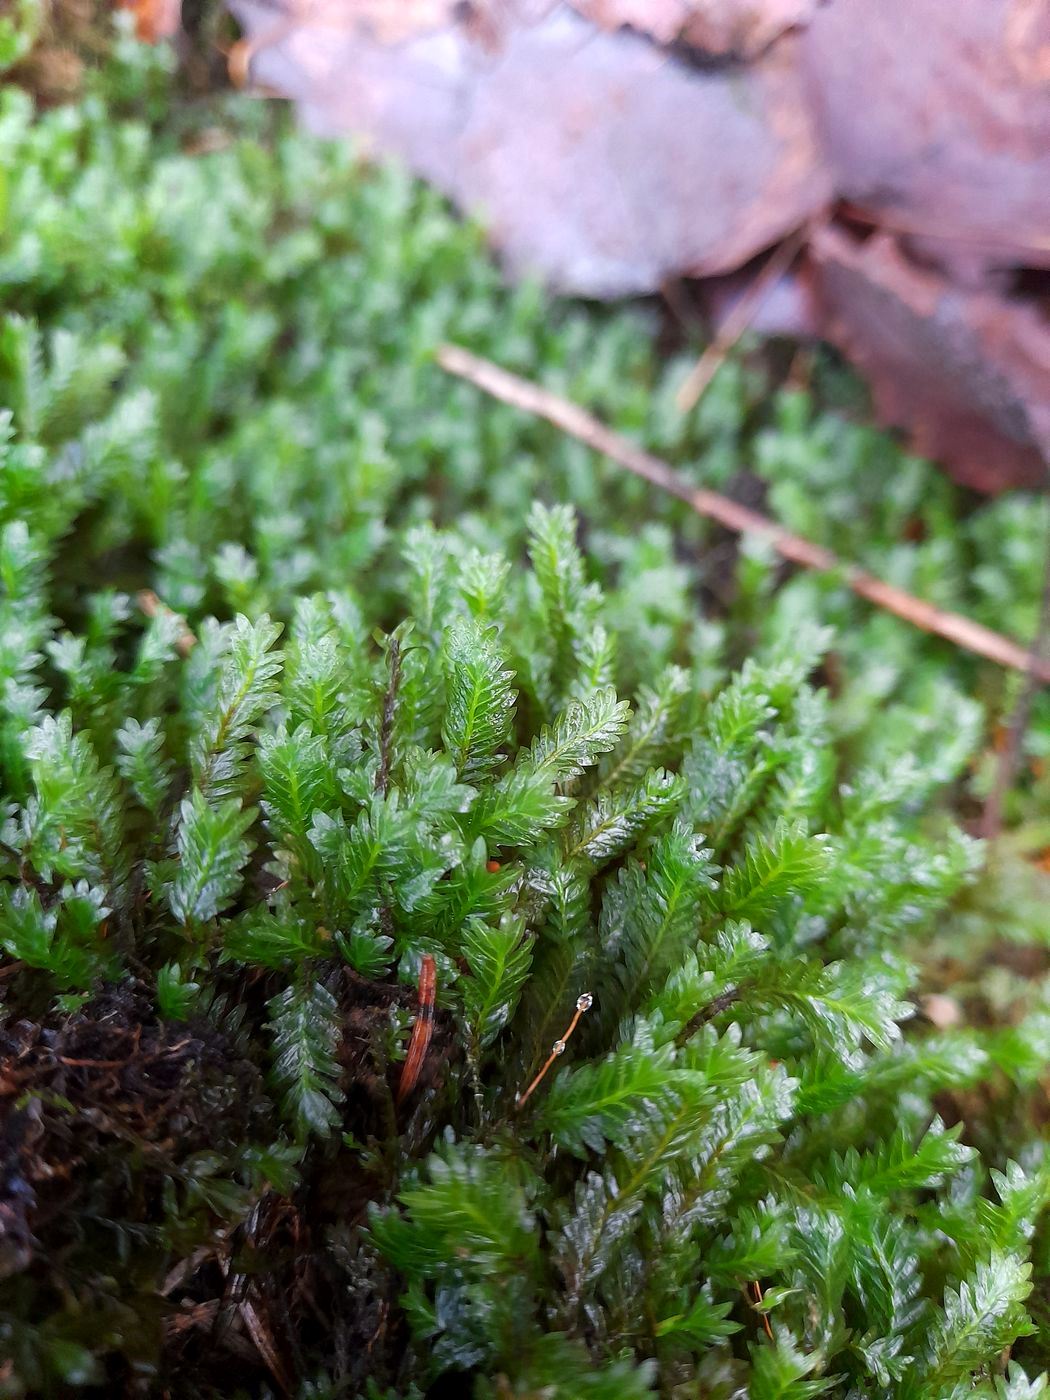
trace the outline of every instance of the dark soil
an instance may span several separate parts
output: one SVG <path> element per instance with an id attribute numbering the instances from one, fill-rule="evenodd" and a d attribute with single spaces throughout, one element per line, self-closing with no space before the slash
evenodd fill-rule
<path id="1" fill-rule="evenodd" d="M 434 1038 L 414 1092 L 395 1108 L 400 1065 L 385 1063 L 391 1010 L 412 1014 L 413 988 L 369 982 L 335 966 L 326 980 L 342 1004 L 343 1125 L 350 1144 L 335 1140 L 325 1153 L 309 1148 L 298 1164 L 297 1182 L 283 1194 L 246 1169 L 244 1148 L 265 1149 L 282 1138 L 280 1119 L 247 1035 L 235 1016 L 164 1024 L 141 986 L 128 984 L 105 991 L 77 1012 L 0 1023 L 0 1314 L 9 1289 L 33 1300 L 32 1315 L 50 1316 L 60 1299 L 82 1301 L 83 1344 L 104 1355 L 100 1334 L 140 1364 L 116 1367 L 85 1394 L 184 1397 L 289 1394 L 309 1355 L 333 1356 L 333 1372 L 351 1393 L 369 1376 L 393 1384 L 408 1340 L 395 1302 L 399 1284 L 360 1235 L 369 1201 L 389 1198 L 396 1188 L 393 1149 L 408 1159 L 427 1152 L 436 1132 L 435 1099 L 439 1098 L 452 1039 L 447 1017 L 438 1012 Z"/>

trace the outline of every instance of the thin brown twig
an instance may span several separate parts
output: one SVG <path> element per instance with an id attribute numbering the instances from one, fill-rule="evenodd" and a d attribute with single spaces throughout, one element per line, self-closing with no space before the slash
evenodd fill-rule
<path id="1" fill-rule="evenodd" d="M 266 1367 L 282 1393 L 290 1396 L 293 1392 L 293 1385 L 277 1347 L 269 1322 L 264 1311 L 257 1308 L 251 1296 L 250 1282 L 244 1296 L 238 1305 L 238 1311 L 250 1338 Z"/>
<path id="2" fill-rule="evenodd" d="M 764 1301 L 764 1296 L 760 1281 L 755 1280 L 751 1282 L 755 1297 L 755 1303 L 760 1308 Z M 765 1331 L 770 1340 L 774 1340 L 774 1337 L 768 1316 L 765 1312 L 760 1312 L 761 1317 Z"/>
<path id="3" fill-rule="evenodd" d="M 684 1046 L 696 1032 L 713 1019 L 741 999 L 745 989 L 735 986 L 725 990 L 696 1012 L 682 1028 L 674 1040 L 677 1048 Z"/>
<path id="4" fill-rule="evenodd" d="M 432 955 L 427 954 L 422 957 L 418 983 L 418 1012 L 413 1028 L 408 1051 L 403 1066 L 395 1102 L 399 1104 L 412 1092 L 418 1080 L 433 1035 L 436 994 L 436 962 Z"/>
<path id="5" fill-rule="evenodd" d="M 860 597 L 926 631 L 1007 668 L 1031 674 L 1043 683 L 1050 683 L 1050 659 L 1040 658 L 1010 639 L 966 617 L 939 608 L 843 560 L 829 550 L 791 532 L 760 513 L 711 490 L 692 486 L 670 464 L 637 446 L 576 405 L 453 344 L 443 344 L 437 352 L 437 361 L 446 371 L 475 385 L 495 398 L 540 417 L 614 461 L 642 479 L 680 499 L 697 512 L 731 530 L 766 538 L 784 559 L 813 570 L 839 573 L 844 583 Z"/>
<path id="6" fill-rule="evenodd" d="M 184 617 L 168 607 L 154 591 L 146 589 L 139 592 L 137 596 L 138 606 L 145 616 L 151 619 L 161 614 L 166 614 L 174 618 L 178 626 L 178 633 L 175 644 L 178 651 L 183 657 L 187 656 L 196 643 L 196 636 L 189 627 Z"/>
<path id="7" fill-rule="evenodd" d="M 676 392 L 676 405 L 683 414 L 693 409 L 721 367 L 730 351 L 744 334 L 775 285 L 787 272 L 805 242 L 807 228 L 803 225 L 778 246 L 744 292 L 711 342 L 705 349 Z"/>
<path id="8" fill-rule="evenodd" d="M 583 993 L 577 1000 L 574 1014 L 563 1036 L 555 1041 L 550 1053 L 540 1070 L 524 1092 L 516 1095 L 515 1106 L 521 1109 L 542 1081 L 553 1063 L 564 1051 L 581 1018 L 594 1002 L 591 993 Z"/>

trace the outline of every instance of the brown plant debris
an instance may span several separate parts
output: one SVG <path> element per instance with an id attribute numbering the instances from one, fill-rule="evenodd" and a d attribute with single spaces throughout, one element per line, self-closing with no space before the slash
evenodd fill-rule
<path id="1" fill-rule="evenodd" d="M 831 193 L 812 124 L 806 116 L 799 64 L 791 47 L 779 46 L 744 69 L 702 70 L 674 61 L 641 34 L 600 31 L 569 7 L 516 0 L 497 9 L 458 7 L 456 20 L 438 33 L 426 28 L 392 45 L 375 36 L 358 5 L 284 10 L 279 18 L 259 0 L 234 0 L 233 9 L 247 29 L 252 79 L 297 100 L 309 125 L 326 134 L 354 133 L 374 149 L 396 155 L 483 219 L 509 267 L 516 272 L 539 271 L 553 286 L 603 297 L 650 291 L 671 274 L 707 275 L 731 270 L 781 238 L 821 208 Z"/>
<path id="2" fill-rule="evenodd" d="M 708 54 L 752 58 L 762 53 L 785 32 L 809 21 L 821 0 L 573 0 L 574 7 L 593 22 L 607 29 L 628 27 L 647 35 L 663 46 L 680 42 Z"/>
<path id="3" fill-rule="evenodd" d="M 890 234 L 877 234 L 861 243 L 833 226 L 816 231 L 810 243 L 818 317 L 826 336 L 860 366 L 870 383 L 877 412 L 884 423 L 907 429 L 916 450 L 930 457 L 950 460 L 959 479 L 980 490 L 995 490 L 1005 476 L 1017 484 L 1044 485 L 1050 439 L 1050 327 L 1035 307 L 982 290 L 970 290 L 910 261 Z"/>

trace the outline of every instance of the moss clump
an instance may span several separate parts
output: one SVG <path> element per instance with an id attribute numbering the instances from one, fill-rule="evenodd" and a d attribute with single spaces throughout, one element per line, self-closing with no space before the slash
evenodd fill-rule
<path id="1" fill-rule="evenodd" d="M 946 818 L 984 724 L 967 665 L 887 619 L 863 619 L 833 580 L 783 579 L 759 551 L 732 548 L 629 481 L 604 482 L 585 453 L 441 378 L 430 351 L 446 335 L 562 385 L 723 484 L 741 445 L 751 445 L 783 515 L 810 510 L 791 482 L 807 471 L 834 520 L 873 524 L 855 543 L 896 576 L 977 606 L 964 562 L 986 561 L 976 586 L 997 609 L 1027 575 L 1028 523 L 1001 506 L 967 520 L 951 490 L 911 463 L 904 502 L 884 502 L 864 484 L 888 443 L 785 394 L 763 419 L 749 369 L 732 365 L 693 421 L 675 419 L 635 315 L 596 318 L 500 287 L 472 232 L 396 172 L 362 173 L 347 156 L 280 134 L 267 149 L 218 109 L 167 117 L 157 60 L 119 45 L 103 93 L 41 117 L 10 91 L 0 105 L 7 216 L 0 239 L 0 389 L 7 407 L 0 446 L 0 975 L 5 995 L 0 1086 L 0 1386 L 7 1394 L 728 1396 L 1036 1396 L 1047 1283 L 1042 1215 L 1050 1186 L 1037 1094 L 1047 1043 L 1037 975 L 985 989 L 977 1027 L 936 1028 L 914 1010 L 944 958 L 993 952 L 1000 887 L 972 882 L 978 851 Z M 901 544 L 902 512 L 923 522 L 927 541 Z M 433 969 L 434 1011 L 416 1005 Z"/>

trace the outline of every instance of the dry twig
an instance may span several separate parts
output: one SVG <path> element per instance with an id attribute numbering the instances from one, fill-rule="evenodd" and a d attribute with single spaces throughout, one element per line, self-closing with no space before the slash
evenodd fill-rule
<path id="1" fill-rule="evenodd" d="M 775 285 L 787 272 L 803 245 L 807 231 L 804 226 L 783 241 L 775 250 L 744 292 L 722 326 L 677 390 L 675 403 L 681 412 L 689 412 L 702 396 L 730 351 L 744 334 Z"/>
<path id="2" fill-rule="evenodd" d="M 573 1016 L 566 1030 L 560 1038 L 554 1042 L 551 1051 L 543 1065 L 525 1091 L 516 1095 L 516 1107 L 522 1108 L 547 1074 L 554 1061 L 563 1053 L 581 1018 L 594 1002 L 591 993 L 584 993 L 578 997 Z"/>
<path id="3" fill-rule="evenodd" d="M 176 613 L 160 600 L 157 594 L 151 590 L 141 590 L 136 597 L 140 609 L 145 616 L 150 619 L 164 612 L 175 618 L 178 624 L 178 634 L 175 647 L 183 657 L 187 656 L 196 643 L 196 637 L 181 614 Z"/>
<path id="4" fill-rule="evenodd" d="M 417 1083 L 433 1033 L 436 995 L 436 963 L 434 957 L 428 954 L 422 957 L 418 987 L 418 1012 L 413 1028 L 408 1051 L 403 1066 L 397 1093 L 397 1104 L 401 1103 L 412 1091 Z"/>
<path id="5" fill-rule="evenodd" d="M 754 1293 L 754 1304 L 759 1310 L 764 1302 L 764 1295 L 760 1281 L 756 1280 L 751 1282 L 751 1287 Z M 761 1319 L 768 1338 L 773 1342 L 774 1336 L 768 1316 L 765 1312 L 760 1312 Z"/>
<path id="6" fill-rule="evenodd" d="M 614 461 L 636 475 L 688 504 L 693 510 L 735 532 L 752 534 L 767 539 L 784 559 L 813 570 L 838 572 L 851 591 L 907 622 L 1007 668 L 1029 673 L 1042 683 L 1050 683 L 1050 659 L 1037 657 L 1019 644 L 962 615 L 947 612 L 839 558 L 831 551 L 787 530 L 769 518 L 714 491 L 692 486 L 667 463 L 614 431 L 576 405 L 457 346 L 444 343 L 437 352 L 437 361 L 446 371 L 469 382 L 495 398 L 540 417 Z"/>

